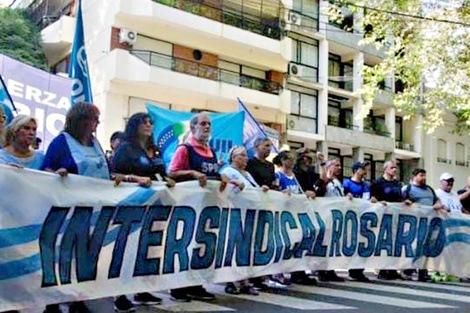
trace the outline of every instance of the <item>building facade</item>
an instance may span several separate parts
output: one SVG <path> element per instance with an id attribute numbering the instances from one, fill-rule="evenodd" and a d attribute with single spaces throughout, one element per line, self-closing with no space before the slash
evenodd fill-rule
<path id="1" fill-rule="evenodd" d="M 243 101 L 256 119 L 280 133 L 283 143 L 293 148 L 306 147 L 340 158 L 343 166 L 343 176 L 351 176 L 350 168 L 355 161 L 368 161 L 371 165 L 369 179 L 381 176 L 384 161 L 393 158 L 398 159 L 401 179 L 407 181 L 410 173 L 416 166 L 424 167 L 429 173 L 428 183 L 436 186 L 441 171 L 448 171 L 456 175 L 457 185 L 462 185 L 469 174 L 470 140 L 465 136 L 459 136 L 451 133 L 453 121 L 449 120 L 450 127 L 440 128 L 435 134 L 429 135 L 420 130 L 421 116 L 405 119 L 405 113 L 397 111 L 392 105 L 394 94 L 403 87 L 391 77 L 382 82 L 372 110 L 366 118 L 362 118 L 363 101 L 356 91 L 362 86 L 361 67 L 377 64 L 384 56 L 384 51 L 358 44 L 364 35 L 363 26 L 356 22 L 360 13 L 352 14 L 344 10 L 345 19 L 341 22 L 331 22 L 324 13 L 329 1 L 315 0 L 104 0 L 82 0 L 86 45 L 94 98 L 102 113 L 98 136 L 104 144 L 115 130 L 123 129 L 127 118 L 136 112 L 145 110 L 146 103 L 181 111 L 202 110 L 226 112 L 237 110 L 237 97 Z M 75 25 L 76 0 L 25 0 L 15 2 L 15 7 L 26 8 L 43 29 L 44 48 L 48 61 L 57 73 L 67 72 Z"/>

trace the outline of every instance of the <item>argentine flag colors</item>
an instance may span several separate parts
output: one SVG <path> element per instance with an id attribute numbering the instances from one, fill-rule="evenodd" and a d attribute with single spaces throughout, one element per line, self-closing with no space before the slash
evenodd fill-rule
<path id="1" fill-rule="evenodd" d="M 8 123 L 13 119 L 14 115 L 13 116 L 13 111 L 17 112 L 13 102 L 13 101 L 10 95 L 9 94 L 4 81 L 1 75 L 0 76 L 0 104 L 3 108 L 6 116 L 7 122 Z"/>
<path id="2" fill-rule="evenodd" d="M 79 2 L 75 35 L 71 57 L 71 63 L 69 75 L 73 80 L 72 86 L 71 99 L 72 105 L 82 102 L 86 102 L 93 103 L 92 91 L 91 86 L 90 76 L 85 48 L 84 34 L 82 12 L 81 0 Z"/>

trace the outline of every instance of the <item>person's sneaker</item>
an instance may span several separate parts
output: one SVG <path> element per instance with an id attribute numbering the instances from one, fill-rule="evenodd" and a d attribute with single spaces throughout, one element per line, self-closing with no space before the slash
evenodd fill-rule
<path id="1" fill-rule="evenodd" d="M 186 293 L 186 291 L 182 291 L 178 289 L 176 289 L 170 291 L 171 297 L 170 299 L 173 301 L 178 302 L 190 302 L 191 300 Z"/>
<path id="2" fill-rule="evenodd" d="M 247 286 L 242 286 L 240 289 L 240 293 L 245 294 L 251 295 L 255 295 L 255 296 L 259 295 L 259 293 L 256 289 L 249 285 L 245 285 Z"/>
<path id="3" fill-rule="evenodd" d="M 407 281 L 412 281 L 413 279 L 413 275 L 408 274 L 406 273 L 402 273 L 401 275 L 401 279 Z"/>
<path id="4" fill-rule="evenodd" d="M 344 282 L 345 280 L 344 278 L 337 276 L 337 274 L 333 271 L 319 271 L 318 277 L 320 281 L 329 282 L 327 281 L 336 282 Z"/>
<path id="5" fill-rule="evenodd" d="M 275 281 L 281 284 L 286 286 L 291 285 L 291 280 L 283 275 L 284 274 L 277 274 L 272 276 L 271 280 Z"/>
<path id="6" fill-rule="evenodd" d="M 44 311 L 42 312 L 45 313 L 62 313 L 61 309 L 60 308 L 59 304 L 53 304 L 51 305 L 47 305 Z"/>
<path id="7" fill-rule="evenodd" d="M 215 295 L 208 292 L 201 286 L 202 287 L 195 287 L 188 289 L 187 294 L 187 295 L 190 299 L 202 301 L 212 301 L 216 299 Z"/>
<path id="8" fill-rule="evenodd" d="M 240 290 L 236 287 L 234 283 L 227 283 L 225 288 L 225 292 L 228 294 L 236 295 L 240 294 Z"/>
<path id="9" fill-rule="evenodd" d="M 287 287 L 287 285 L 282 283 L 278 281 L 273 279 L 269 279 L 268 281 L 267 279 L 266 285 L 268 288 L 269 289 L 273 288 L 274 289 L 286 289 Z"/>
<path id="10" fill-rule="evenodd" d="M 300 285 L 308 285 L 312 286 L 313 285 L 317 285 L 318 283 L 316 279 L 308 277 L 308 275 L 304 272 L 294 272 L 296 273 L 292 273 L 291 280 L 292 283 Z"/>
<path id="11" fill-rule="evenodd" d="M 444 275 L 444 281 L 449 282 L 459 282 L 460 280 L 460 278 L 459 277 L 447 274 L 448 275 Z"/>
<path id="12" fill-rule="evenodd" d="M 90 313 L 90 311 L 86 305 L 82 301 L 78 301 L 76 302 L 72 302 L 69 306 L 69 313 Z"/>
<path id="13" fill-rule="evenodd" d="M 162 300 L 162 299 L 159 298 L 152 295 L 152 294 L 146 292 L 144 293 L 138 293 L 134 295 L 134 302 L 140 305 L 144 305 L 149 306 L 157 305 L 161 304 Z"/>
<path id="14" fill-rule="evenodd" d="M 385 280 L 395 280 L 399 278 L 398 272 L 395 270 L 380 270 L 378 277 L 378 279 Z"/>
<path id="15" fill-rule="evenodd" d="M 356 275 L 350 276 L 351 279 L 358 282 L 363 282 L 370 283 L 371 281 L 370 279 L 363 274 L 359 275 L 360 274 Z"/>
<path id="16" fill-rule="evenodd" d="M 126 296 L 122 295 L 121 294 L 114 302 L 114 311 L 120 313 L 134 312 L 135 310 L 134 306 L 132 303 Z"/>
<path id="17" fill-rule="evenodd" d="M 329 274 L 329 281 L 336 282 L 344 282 L 345 280 L 344 278 L 340 277 L 339 277 L 334 271 Z"/>

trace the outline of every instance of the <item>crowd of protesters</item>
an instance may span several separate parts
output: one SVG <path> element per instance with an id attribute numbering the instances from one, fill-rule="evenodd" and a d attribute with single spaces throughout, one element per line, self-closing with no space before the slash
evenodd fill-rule
<path id="1" fill-rule="evenodd" d="M 317 197 L 344 197 L 352 201 L 357 198 L 385 205 L 390 202 L 402 202 L 409 206 L 415 203 L 454 213 L 468 213 L 470 209 L 470 176 L 465 187 L 457 192 L 452 191 L 454 178 L 451 173 L 443 173 L 440 177 L 440 188 L 435 191 L 426 183 L 426 170 L 414 169 L 409 184 L 404 184 L 397 179 L 397 163 L 393 160 L 385 161 L 383 176 L 371 183 L 365 180 L 369 164 L 358 162 L 352 166 L 352 176 L 341 183 L 341 161 L 337 158 L 326 159 L 321 153 L 316 154 L 308 148 L 302 148 L 297 151 L 280 151 L 272 161 L 268 161 L 272 146 L 269 138 L 258 138 L 254 143 L 254 156 L 249 159 L 247 150 L 241 146 L 233 147 L 229 154 L 229 164 L 223 166 L 208 143 L 212 130 L 210 116 L 204 113 L 194 115 L 190 122 L 191 136 L 177 148 L 167 170 L 163 158 L 153 140 L 154 122 L 150 115 L 143 113 L 134 114 L 128 121 L 124 132 L 113 133 L 110 143 L 113 152 L 107 156 L 95 136 L 99 121 L 100 110 L 93 104 L 82 103 L 74 106 L 68 112 L 63 130 L 50 144 L 45 155 L 36 149 L 40 142 L 36 137 L 37 123 L 34 118 L 24 115 L 17 115 L 7 126 L 5 113 L 0 105 L 0 163 L 17 167 L 48 171 L 64 177 L 74 174 L 103 179 L 137 183 L 143 186 L 149 186 L 155 181 L 164 182 L 170 189 L 177 182 L 195 180 L 204 188 L 209 180 L 219 180 L 221 192 L 230 184 L 239 192 L 247 187 L 262 189 L 265 193 L 275 189 L 289 196 L 296 194 L 303 195 L 311 200 Z M 317 281 L 311 276 L 313 270 L 308 272 L 300 271 L 287 274 L 281 274 L 228 283 L 225 288 L 226 293 L 258 295 L 260 289 L 275 287 L 284 287 L 289 284 L 315 285 Z M 155 305 L 161 303 L 161 299 L 147 292 L 135 294 L 132 301 L 123 295 L 115 299 L 115 310 L 119 312 L 133 312 L 135 303 L 145 305 Z M 210 301 L 216 298 L 200 285 L 170 290 L 172 300 L 182 302 L 194 300 Z M 395 269 L 381 269 L 377 278 L 386 280 L 401 279 L 411 279 L 416 269 L 403 270 L 400 274 Z M 333 271 L 320 270 L 317 276 L 320 281 L 345 281 Z M 370 282 L 361 269 L 349 269 L 349 275 L 352 280 Z M 71 313 L 84 313 L 89 311 L 83 302 L 74 302 L 68 305 Z M 426 282 L 429 278 L 426 269 L 418 269 L 418 280 Z M 60 313 L 60 305 L 50 305 L 45 308 L 45 313 Z"/>

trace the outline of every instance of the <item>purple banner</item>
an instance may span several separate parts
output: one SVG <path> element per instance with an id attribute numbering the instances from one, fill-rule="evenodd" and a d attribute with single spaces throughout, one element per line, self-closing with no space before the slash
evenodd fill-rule
<path id="1" fill-rule="evenodd" d="M 71 79 L 51 74 L 47 72 L 25 64 L 4 55 L 0 54 L 0 72 L 17 109 L 19 114 L 25 114 L 30 115 L 36 118 L 38 122 L 37 136 L 44 141 L 40 149 L 45 149 L 54 137 L 58 135 L 63 128 L 66 112 L 70 107 Z"/>

